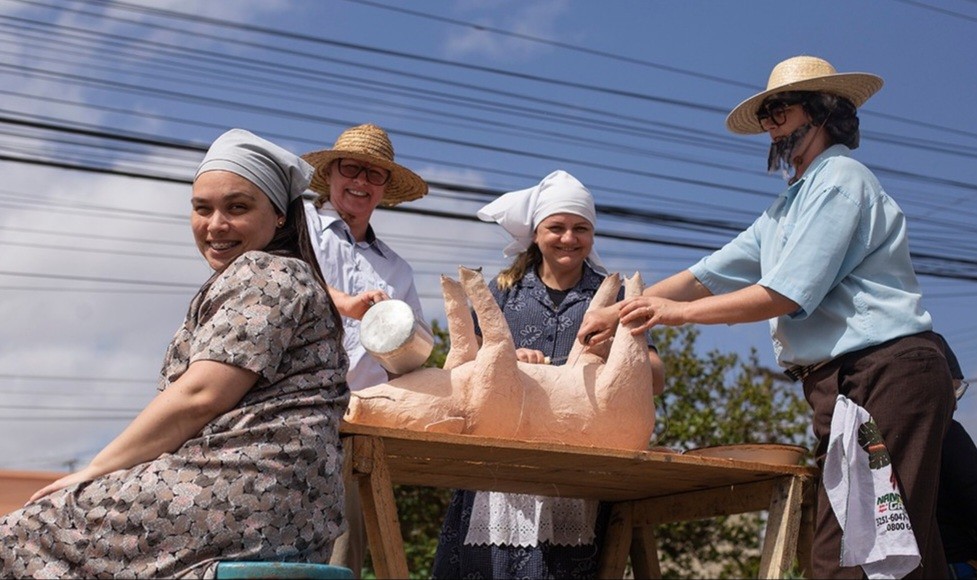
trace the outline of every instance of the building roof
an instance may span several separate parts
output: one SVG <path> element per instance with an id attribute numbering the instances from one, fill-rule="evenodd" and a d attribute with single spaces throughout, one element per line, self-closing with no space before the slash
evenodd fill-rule
<path id="1" fill-rule="evenodd" d="M 0 470 L 0 515 L 11 512 L 22 507 L 34 492 L 48 484 L 67 474 L 63 472 L 27 471 Z"/>

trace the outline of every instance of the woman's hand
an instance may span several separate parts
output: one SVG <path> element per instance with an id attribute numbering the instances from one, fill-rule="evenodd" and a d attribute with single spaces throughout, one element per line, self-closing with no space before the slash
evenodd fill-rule
<path id="1" fill-rule="evenodd" d="M 549 358 L 545 356 L 543 352 L 538 350 L 519 348 L 516 352 L 517 359 L 522 362 L 533 364 L 550 364 Z"/>
<path id="2" fill-rule="evenodd" d="M 619 315 L 619 304 L 614 304 L 609 306 L 588 311 L 583 318 L 577 337 L 580 342 L 586 346 L 600 343 L 611 338 L 617 326 Z"/>
<path id="3" fill-rule="evenodd" d="M 80 483 L 94 479 L 102 474 L 97 472 L 90 466 L 83 469 L 65 476 L 47 485 L 34 493 L 27 502 L 28 504 L 46 496 L 61 489 Z"/>
<path id="4" fill-rule="evenodd" d="M 356 295 L 351 295 L 332 287 L 329 288 L 331 297 L 341 315 L 345 317 L 361 320 L 368 309 L 378 302 L 389 299 L 389 296 L 381 290 L 369 290 Z"/>
<path id="5" fill-rule="evenodd" d="M 642 333 L 656 325 L 679 326 L 688 322 L 684 313 L 688 303 L 675 301 L 653 296 L 640 296 L 624 300 L 621 304 L 620 315 L 621 322 L 627 325 L 634 323 L 639 325 L 631 328 L 631 334 L 636 335 Z"/>

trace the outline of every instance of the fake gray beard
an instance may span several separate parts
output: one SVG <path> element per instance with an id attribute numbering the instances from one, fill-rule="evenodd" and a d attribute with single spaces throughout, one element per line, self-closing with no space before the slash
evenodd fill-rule
<path id="1" fill-rule="evenodd" d="M 795 149 L 812 127 L 810 124 L 805 124 L 783 139 L 771 143 L 768 156 L 768 173 L 780 172 L 786 181 L 790 179 L 789 172 L 792 166 L 792 159 L 795 153 Z"/>

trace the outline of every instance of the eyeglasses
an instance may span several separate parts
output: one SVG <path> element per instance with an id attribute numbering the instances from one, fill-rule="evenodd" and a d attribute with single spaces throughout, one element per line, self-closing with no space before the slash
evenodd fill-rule
<path id="1" fill-rule="evenodd" d="M 343 159 L 338 159 L 338 169 L 341 175 L 350 179 L 355 179 L 364 172 L 366 173 L 366 181 L 372 185 L 379 186 L 386 184 L 390 178 L 390 173 L 387 169 L 372 167 L 367 167 L 351 160 Z"/>
<path id="2" fill-rule="evenodd" d="M 963 396 L 967 390 L 969 386 L 969 382 L 966 380 L 954 380 L 955 398 L 959 400 Z"/>
<path id="3" fill-rule="evenodd" d="M 779 126 L 783 125 L 786 121 L 787 112 L 789 108 L 800 103 L 797 101 L 789 101 L 776 99 L 762 103 L 756 113 L 756 118 L 761 127 L 763 126 L 763 121 L 769 119 L 774 125 Z"/>

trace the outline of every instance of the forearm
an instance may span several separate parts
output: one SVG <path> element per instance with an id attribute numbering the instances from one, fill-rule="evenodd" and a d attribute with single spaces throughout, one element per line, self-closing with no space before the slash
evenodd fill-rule
<path id="1" fill-rule="evenodd" d="M 195 404 L 193 397 L 187 398 L 173 386 L 158 394 L 129 425 L 92 460 L 89 468 L 95 476 L 130 467 L 158 458 L 162 454 L 172 452 L 198 433 L 216 415 L 213 411 Z"/>
<path id="2" fill-rule="evenodd" d="M 684 302 L 698 300 L 712 295 L 708 288 L 701 283 L 689 270 L 683 270 L 646 288 L 643 292 L 643 296 L 652 296 L 664 298 L 671 300 Z"/>
<path id="3" fill-rule="evenodd" d="M 756 322 L 766 320 L 795 312 L 799 307 L 795 302 L 774 291 L 758 285 L 754 285 L 738 291 L 726 294 L 710 295 L 697 300 L 681 304 L 685 323 L 708 324 L 730 324 Z"/>
<path id="4" fill-rule="evenodd" d="M 653 394 L 657 396 L 663 393 L 665 385 L 665 371 L 664 364 L 659 355 L 654 349 L 649 349 L 648 354 L 652 369 L 652 374 L 653 378 L 652 382 L 653 390 Z"/>
<path id="5" fill-rule="evenodd" d="M 182 376 L 154 398 L 125 429 L 94 458 L 87 469 L 95 476 L 134 466 L 157 458 L 164 453 L 173 452 L 201 431 L 211 420 L 235 406 L 257 380 L 257 375 L 249 370 L 214 361 L 203 360 L 192 363 Z"/>

